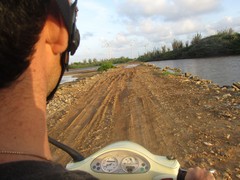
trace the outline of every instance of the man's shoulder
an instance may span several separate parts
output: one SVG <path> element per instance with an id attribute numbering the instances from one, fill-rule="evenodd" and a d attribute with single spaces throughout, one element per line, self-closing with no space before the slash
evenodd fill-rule
<path id="1" fill-rule="evenodd" d="M 21 179 L 28 180 L 26 179 L 37 180 L 49 180 L 53 179 L 64 180 L 68 179 L 69 180 L 75 179 L 82 180 L 95 180 L 96 178 L 85 172 L 79 171 L 68 171 L 62 166 L 58 164 L 50 162 L 38 161 L 17 161 L 19 162 L 15 162 L 0 164 L 0 174 L 1 180 Z"/>

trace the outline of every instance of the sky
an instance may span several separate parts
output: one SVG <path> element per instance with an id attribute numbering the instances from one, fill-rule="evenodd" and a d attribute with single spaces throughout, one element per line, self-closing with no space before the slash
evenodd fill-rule
<path id="1" fill-rule="evenodd" d="M 174 39 L 179 40 L 185 43 L 187 41 L 191 42 L 192 39 L 198 32 L 204 37 L 216 34 L 218 31 L 222 31 L 231 28 L 236 32 L 240 32 L 240 0 L 78 0 L 78 9 L 77 26 L 81 35 L 81 40 L 80 45 L 75 55 L 70 58 L 70 63 L 77 62 L 82 62 L 85 60 L 96 58 L 98 60 L 109 58 L 127 57 L 131 58 L 135 58 L 147 52 L 155 49 L 159 49 L 164 45 L 170 48 Z"/>

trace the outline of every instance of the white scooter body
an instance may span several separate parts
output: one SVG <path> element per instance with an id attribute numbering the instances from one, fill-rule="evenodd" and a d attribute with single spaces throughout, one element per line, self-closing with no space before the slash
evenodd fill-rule
<path id="1" fill-rule="evenodd" d="M 80 162 L 72 163 L 67 164 L 66 168 L 69 170 L 79 170 L 87 172 L 96 177 L 100 179 L 108 180 L 120 180 L 125 179 L 148 180 L 146 179 L 156 180 L 173 179 L 173 180 L 177 179 L 178 174 L 180 166 L 179 162 L 176 160 L 169 160 L 168 157 L 155 155 L 151 153 L 143 147 L 135 143 L 127 141 L 120 141 L 107 146 Z"/>

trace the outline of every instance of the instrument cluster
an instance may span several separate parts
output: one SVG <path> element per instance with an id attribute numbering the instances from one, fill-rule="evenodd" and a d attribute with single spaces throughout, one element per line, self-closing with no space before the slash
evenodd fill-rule
<path id="1" fill-rule="evenodd" d="M 136 173 L 134 174 L 144 173 L 148 172 L 150 168 L 150 163 L 143 157 L 133 152 L 128 151 L 124 150 L 114 150 L 116 151 L 111 151 L 103 154 L 94 159 L 91 164 L 91 169 L 95 172 L 100 173 L 119 174 L 123 174 Z"/>

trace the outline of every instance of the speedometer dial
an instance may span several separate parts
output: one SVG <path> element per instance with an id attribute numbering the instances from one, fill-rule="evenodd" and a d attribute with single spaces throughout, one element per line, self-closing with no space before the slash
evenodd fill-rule
<path id="1" fill-rule="evenodd" d="M 101 163 L 102 170 L 105 172 L 106 172 L 110 173 L 115 171 L 116 170 L 118 166 L 118 162 L 116 158 L 112 157 L 107 157 L 103 159 Z"/>
<path id="2" fill-rule="evenodd" d="M 132 173 L 136 171 L 137 170 L 139 166 L 139 162 L 137 158 L 135 157 L 127 157 L 123 159 L 121 165 L 123 170 L 128 173 Z"/>

